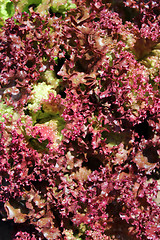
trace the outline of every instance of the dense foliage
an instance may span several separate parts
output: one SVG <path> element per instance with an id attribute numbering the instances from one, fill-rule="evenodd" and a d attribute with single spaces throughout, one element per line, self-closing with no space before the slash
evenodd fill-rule
<path id="1" fill-rule="evenodd" d="M 129 0 L 121 1 L 94 0 L 56 1 L 42 0 L 32 1 L 9 0 L 0 2 L 0 13 L 2 29 L 0 33 L 0 211 L 2 220 L 11 222 L 12 228 L 12 239 L 17 240 L 55 239 L 76 240 L 143 239 L 160 240 L 160 199 L 159 195 L 160 183 L 160 57 L 160 5 L 159 0 Z"/>

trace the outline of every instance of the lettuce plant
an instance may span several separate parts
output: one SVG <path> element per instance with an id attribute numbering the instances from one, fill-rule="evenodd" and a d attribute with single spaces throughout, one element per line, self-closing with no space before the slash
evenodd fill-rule
<path id="1" fill-rule="evenodd" d="M 0 25 L 2 25 L 3 27 L 4 21 L 5 20 L 14 15 L 15 11 L 13 3 L 9 0 L 1 0 L 0 3 Z"/>
<path id="2" fill-rule="evenodd" d="M 159 195 L 160 185 L 160 106 L 159 41 L 160 37 L 159 24 L 159 1 L 133 1 L 129 0 L 121 1 L 99 1 L 95 0 L 55 1 L 19 1 L 12 1 L 16 13 L 12 17 L 7 19 L 0 33 L 0 169 L 0 212 L 3 220 L 12 222 L 12 239 L 41 240 L 63 239 L 67 240 L 134 239 L 144 240 L 151 239 L 156 240 L 160 239 L 160 199 Z"/>

